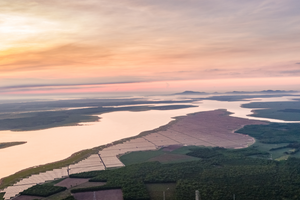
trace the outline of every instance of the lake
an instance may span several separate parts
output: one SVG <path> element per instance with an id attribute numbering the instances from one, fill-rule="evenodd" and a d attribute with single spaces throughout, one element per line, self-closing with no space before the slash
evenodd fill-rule
<path id="1" fill-rule="evenodd" d="M 101 118 L 99 122 L 88 123 L 81 126 L 70 126 L 53 128 L 42 130 L 17 132 L 7 131 L 0 131 L 0 142 L 28 141 L 26 144 L 0 149 L 0 158 L 1 162 L 0 179 L 23 169 L 64 159 L 76 152 L 81 150 L 103 145 L 120 139 L 138 135 L 139 133 L 147 130 L 151 130 L 168 123 L 172 120 L 172 117 L 185 115 L 191 113 L 219 109 L 226 109 L 230 112 L 235 113 L 231 116 L 253 119 L 259 119 L 268 120 L 264 118 L 249 117 L 246 115 L 251 114 L 251 109 L 241 108 L 240 105 L 246 103 L 245 101 L 227 102 L 208 100 L 204 100 L 195 105 L 199 107 L 196 107 L 174 110 L 156 110 L 136 112 L 125 111 L 108 113 L 100 115 Z M 288 101 L 289 97 L 283 97 L 279 98 L 273 98 L 255 99 L 250 101 Z M 269 119 L 268 121 L 277 122 L 283 122 L 285 121 Z"/>

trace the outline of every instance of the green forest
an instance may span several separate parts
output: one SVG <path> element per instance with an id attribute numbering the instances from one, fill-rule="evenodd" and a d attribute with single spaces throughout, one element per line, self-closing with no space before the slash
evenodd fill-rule
<path id="1" fill-rule="evenodd" d="M 195 190 L 199 190 L 202 198 L 214 200 L 221 199 L 231 199 L 234 193 L 237 199 L 249 200 L 258 199 L 300 199 L 300 159 L 294 158 L 290 158 L 285 161 L 277 161 L 265 159 L 252 158 L 248 156 L 254 152 L 242 150 L 228 150 L 221 148 L 211 148 L 208 152 L 207 148 L 194 148 L 188 155 L 199 156 L 202 160 L 187 162 L 166 164 L 162 164 L 158 162 L 149 162 L 131 165 L 118 169 L 102 171 L 94 171 L 71 175 L 72 178 L 91 178 L 90 182 L 107 182 L 106 185 L 97 187 L 76 189 L 72 190 L 73 193 L 79 192 L 100 190 L 107 189 L 122 188 L 125 200 L 130 199 L 150 199 L 149 192 L 147 191 L 146 184 L 153 183 L 176 183 L 175 196 L 177 200 L 193 199 Z"/>
<path id="2" fill-rule="evenodd" d="M 252 102 L 247 104 L 243 104 L 242 107 L 247 108 L 253 108 L 254 110 L 252 115 L 250 116 L 267 118 L 284 120 L 291 121 L 300 121 L 300 100 L 298 99 L 294 99 L 294 101 L 290 101 L 272 102 Z"/>

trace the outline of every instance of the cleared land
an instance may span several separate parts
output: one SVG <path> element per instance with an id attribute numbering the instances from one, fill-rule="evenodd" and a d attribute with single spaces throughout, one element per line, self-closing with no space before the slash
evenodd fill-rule
<path id="1" fill-rule="evenodd" d="M 167 125 L 142 137 L 130 140 L 121 144 L 114 145 L 110 147 L 106 148 L 99 152 L 107 168 L 108 167 L 120 167 L 124 165 L 117 157 L 128 152 L 152 150 L 158 149 L 163 147 L 170 146 L 166 150 L 183 146 L 208 146 L 213 147 L 236 148 L 244 148 L 250 146 L 255 142 L 254 138 L 247 135 L 235 133 L 235 130 L 239 129 L 246 125 L 263 124 L 268 124 L 264 122 L 228 116 L 230 114 L 224 110 L 215 110 L 213 111 L 209 111 L 190 114 L 186 116 L 178 117 L 173 121 Z M 151 154 L 150 156 L 147 160 L 151 158 Z M 152 157 L 158 156 L 156 155 Z M 169 156 L 173 161 L 173 159 Z"/>
<path id="2" fill-rule="evenodd" d="M 73 179 L 69 178 L 67 178 L 62 181 L 56 184 L 55 185 L 55 186 L 59 186 L 69 188 L 74 187 L 78 185 L 80 185 L 84 183 L 88 182 L 89 179 L 85 179 L 71 178 Z"/>
<path id="3" fill-rule="evenodd" d="M 17 197 L 13 199 L 15 200 L 32 200 L 43 199 L 40 197 L 36 196 L 22 195 L 20 196 Z"/>
<path id="4" fill-rule="evenodd" d="M 140 151 L 155 150 L 172 145 L 169 150 L 176 148 L 180 146 L 207 146 L 214 147 L 237 148 L 243 148 L 253 144 L 256 141 L 251 136 L 235 133 L 234 131 L 246 125 L 257 124 L 267 124 L 264 122 L 228 116 L 230 114 L 225 110 L 216 110 L 214 111 L 201 112 L 192 114 L 186 116 L 178 117 L 167 125 L 159 128 L 155 130 L 142 133 L 136 138 L 120 141 L 99 151 L 100 157 L 96 154 L 94 154 L 86 159 L 70 167 L 70 173 L 77 173 L 85 171 L 102 170 L 106 168 L 121 167 L 125 165 L 119 160 L 119 156 L 129 152 Z M 174 155 L 164 156 L 163 154 L 157 158 L 162 162 L 171 162 L 179 159 L 190 160 L 196 159 L 186 156 Z M 7 198 L 12 196 L 27 188 L 22 184 L 22 190 L 16 185 L 4 190 L 7 192 L 5 196 Z M 40 175 L 34 175 L 35 178 L 39 183 L 49 177 L 55 177 L 47 173 L 43 173 Z M 65 168 L 58 170 L 65 176 L 67 172 L 67 169 Z M 36 182 L 30 182 L 32 184 L 36 184 Z"/>
<path id="5" fill-rule="evenodd" d="M 167 200 L 171 200 L 175 199 L 175 195 L 174 195 L 176 187 L 176 184 L 174 183 L 159 183 L 155 184 L 146 184 L 147 189 L 151 198 L 151 200 L 159 200 L 163 199 L 163 191 L 165 191 L 165 199 Z"/>
<path id="6" fill-rule="evenodd" d="M 113 189 L 111 190 L 104 190 L 92 192 L 89 192 L 75 193 L 74 196 L 76 200 L 89 200 L 93 199 L 100 200 L 123 200 L 123 194 L 121 189 Z"/>

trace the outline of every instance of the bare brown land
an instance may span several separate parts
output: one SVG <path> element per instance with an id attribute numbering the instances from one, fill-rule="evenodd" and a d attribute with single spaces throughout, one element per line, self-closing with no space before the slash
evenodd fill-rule
<path id="1" fill-rule="evenodd" d="M 230 113 L 225 110 L 218 110 L 208 111 L 195 113 L 184 116 L 178 117 L 173 121 L 166 125 L 152 131 L 148 131 L 147 134 L 140 134 L 138 138 L 131 139 L 123 143 L 114 145 L 106 148 L 99 152 L 107 168 L 108 167 L 120 167 L 124 165 L 117 157 L 128 152 L 152 150 L 163 148 L 167 151 L 171 151 L 181 146 L 201 146 L 220 147 L 236 149 L 241 148 L 245 148 L 251 145 L 255 142 L 255 139 L 247 135 L 236 133 L 234 132 L 246 125 L 259 124 L 267 124 L 266 122 L 229 116 Z M 174 157 L 169 159 L 175 159 Z"/>
<path id="2" fill-rule="evenodd" d="M 121 189 L 114 189 L 110 190 L 105 190 L 92 192 L 88 192 L 76 193 L 72 196 L 74 196 L 76 200 L 89 200 L 93 199 L 102 200 L 123 200 L 123 194 Z"/>
<path id="3" fill-rule="evenodd" d="M 13 199 L 16 200 L 33 200 L 42 199 L 42 197 L 34 196 L 25 195 L 21 195 Z"/>
<path id="4" fill-rule="evenodd" d="M 228 148 L 243 148 L 247 147 L 255 142 L 254 138 L 246 135 L 235 133 L 234 131 L 241 128 L 246 125 L 257 124 L 268 124 L 265 122 L 235 117 L 231 117 L 227 111 L 223 110 L 215 110 L 213 111 L 201 112 L 187 115 L 187 116 L 180 117 L 173 123 L 168 126 L 166 130 L 160 131 L 143 137 L 157 145 L 164 145 L 168 144 L 172 145 L 177 144 L 186 145 L 209 146 L 216 146 Z"/>
<path id="5" fill-rule="evenodd" d="M 89 179 L 85 179 L 73 178 L 67 178 L 62 181 L 54 185 L 56 186 L 67 187 L 67 188 L 76 187 L 74 186 L 80 185 L 89 181 Z"/>
<path id="6" fill-rule="evenodd" d="M 246 125 L 257 124 L 268 124 L 265 122 L 235 117 L 231 117 L 227 111 L 223 110 L 215 110 L 213 111 L 209 111 L 190 114 L 182 117 L 178 117 L 174 122 L 169 124 L 164 130 L 159 130 L 143 137 L 153 144 L 157 146 L 170 146 L 165 149 L 168 150 L 173 150 L 177 148 L 181 145 L 211 146 L 216 146 L 228 148 L 242 148 L 247 147 L 255 142 L 254 138 L 250 137 L 251 136 L 235 133 L 235 130 L 239 129 Z M 134 140 L 129 141 L 134 143 Z"/>
<path id="7" fill-rule="evenodd" d="M 74 188 L 78 189 L 76 188 L 84 188 L 91 187 L 102 186 L 106 184 L 106 182 L 86 182 L 84 183 L 74 187 Z"/>
<path id="8" fill-rule="evenodd" d="M 161 149 L 164 151 L 169 151 L 170 152 L 182 147 L 182 145 L 170 145 Z"/>
<path id="9" fill-rule="evenodd" d="M 181 146 L 189 145 L 200 146 L 208 146 L 215 147 L 217 146 L 227 148 L 243 148 L 247 147 L 255 142 L 254 138 L 250 137 L 251 136 L 235 133 L 234 131 L 241 128 L 246 125 L 257 124 L 267 124 L 266 122 L 228 116 L 230 113 L 225 110 L 215 110 L 213 111 L 200 112 L 184 116 L 178 117 L 173 121 L 166 125 L 151 131 L 144 132 L 137 136 L 121 140 L 113 143 L 113 145 L 104 145 L 100 147 L 84 151 L 82 156 L 78 153 L 78 157 L 81 159 L 86 157 L 92 153 L 99 151 L 106 167 L 119 167 L 125 165 L 116 157 L 119 155 L 125 154 L 126 152 L 152 150 L 169 146 L 166 150 L 171 151 Z M 44 166 L 40 167 L 39 171 L 45 171 L 53 169 L 54 165 L 48 168 Z M 159 159 L 164 161 L 169 159 L 171 161 L 178 159 L 174 157 L 169 157 L 167 158 L 162 156 Z M 55 168 L 66 165 L 69 161 L 67 158 L 65 163 L 60 162 Z M 109 199 L 119 199 L 116 197 L 106 197 Z M 85 197 L 86 193 L 81 199 L 90 199 Z M 69 186 L 76 184 L 69 182 Z M 30 173 L 29 169 L 26 174 Z M 90 160 L 86 159 L 85 162 Z M 107 196 L 110 192 L 106 193 Z M 19 179 L 22 176 L 18 176 Z"/>

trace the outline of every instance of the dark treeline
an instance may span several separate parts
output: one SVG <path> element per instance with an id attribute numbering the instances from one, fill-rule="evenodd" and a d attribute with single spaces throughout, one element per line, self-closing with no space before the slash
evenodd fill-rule
<path id="1" fill-rule="evenodd" d="M 36 185 L 32 187 L 27 189 L 20 193 L 22 195 L 29 195 L 45 197 L 49 196 L 56 193 L 61 192 L 67 189 L 66 187 L 52 186 L 54 185 L 43 184 L 45 185 Z"/>
<path id="2" fill-rule="evenodd" d="M 164 105 L 162 106 L 138 106 L 116 107 L 98 107 L 67 110 L 50 111 L 34 112 L 18 114 L 6 114 L 2 117 L 0 113 L 0 130 L 6 130 L 23 131 L 43 129 L 62 126 L 73 125 L 77 124 L 81 122 L 94 122 L 99 120 L 99 116 L 92 116 L 95 115 L 99 115 L 105 113 L 119 111 L 136 111 L 159 110 L 169 110 L 187 108 L 196 106 L 190 105 Z"/>
<path id="3" fill-rule="evenodd" d="M 152 162 L 132 165 L 118 169 L 112 170 L 87 172 L 78 174 L 70 175 L 74 178 L 91 178 L 90 181 L 107 181 L 107 185 L 94 188 L 92 190 L 101 190 L 106 188 L 110 188 L 118 187 L 122 188 L 125 200 L 130 199 L 150 199 L 145 183 L 165 183 L 176 182 L 176 193 L 175 195 L 177 200 L 187 200 L 195 198 L 195 190 L 199 190 L 202 198 L 208 200 L 231 199 L 234 193 L 237 200 L 270 199 L 276 200 L 283 199 L 300 199 L 300 159 L 292 158 L 282 162 L 264 159 L 247 157 L 247 155 L 256 154 L 261 152 L 255 152 L 251 149 L 247 150 L 228 150 L 221 148 L 213 148 L 208 150 L 205 148 L 197 148 L 190 151 L 189 155 L 199 156 L 202 160 L 198 161 L 168 164 L 161 164 L 157 162 Z M 91 191 L 87 187 L 86 189 L 72 190 L 72 192 L 76 192 Z M 206 152 L 209 156 L 202 157 Z"/>
<path id="4" fill-rule="evenodd" d="M 268 125 L 247 125 L 241 129 L 235 132 L 239 133 L 246 134 L 253 137 L 263 143 L 272 144 L 289 143 L 300 142 L 300 124 L 298 123 L 285 124 L 279 123 L 272 123 Z"/>

